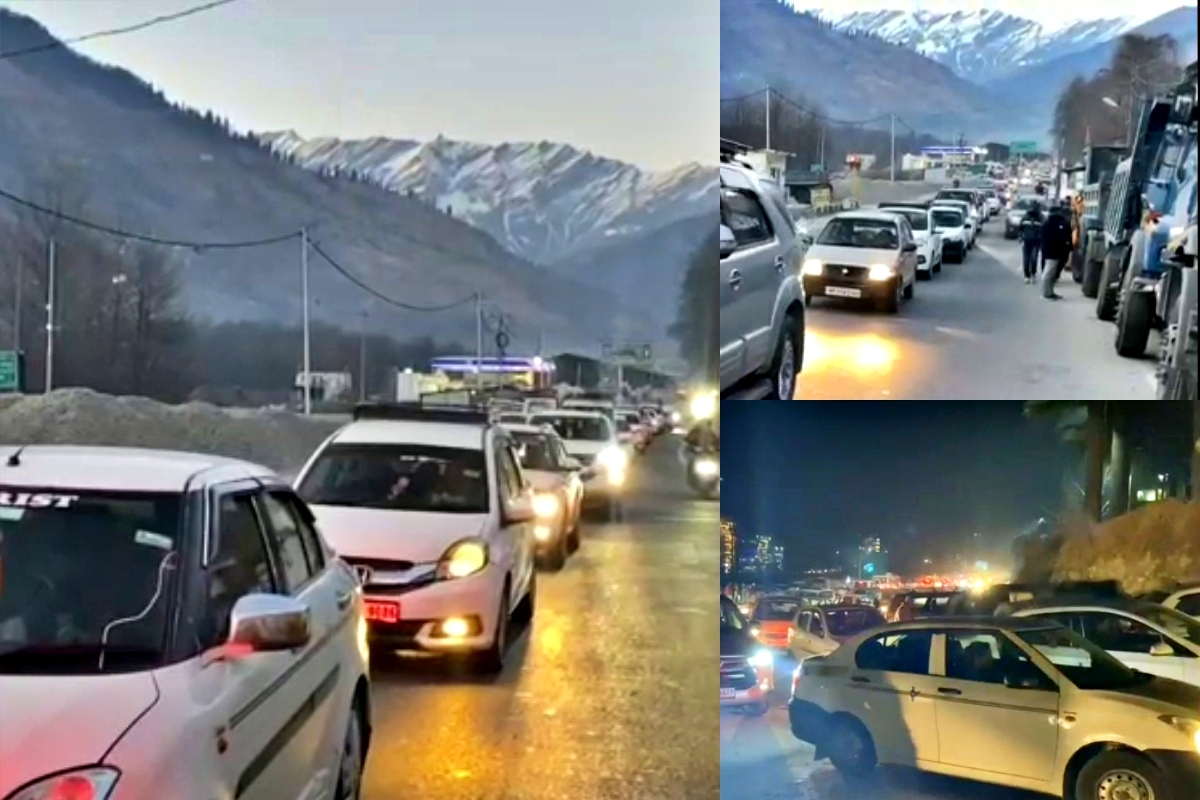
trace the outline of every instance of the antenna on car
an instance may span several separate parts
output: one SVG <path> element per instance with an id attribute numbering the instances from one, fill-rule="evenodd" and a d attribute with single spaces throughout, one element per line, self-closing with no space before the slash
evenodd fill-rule
<path id="1" fill-rule="evenodd" d="M 17 467 L 21 465 L 20 457 L 26 446 L 22 445 L 17 448 L 8 458 L 6 462 L 6 466 L 11 467 Z"/>

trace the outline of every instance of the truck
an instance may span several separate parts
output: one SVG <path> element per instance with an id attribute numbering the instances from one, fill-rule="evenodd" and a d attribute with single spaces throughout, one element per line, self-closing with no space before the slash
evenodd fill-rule
<path id="1" fill-rule="evenodd" d="M 1167 268 L 1167 278 L 1163 281 L 1162 292 L 1167 295 L 1167 312 L 1159 350 L 1159 362 L 1157 374 L 1157 398 L 1164 400 L 1197 400 L 1197 378 L 1200 373 L 1198 362 L 1198 319 L 1200 315 L 1200 280 L 1197 268 L 1197 224 L 1196 195 L 1192 192 L 1190 217 L 1186 225 L 1172 229 L 1164 257 Z"/>
<path id="2" fill-rule="evenodd" d="M 1083 205 L 1080 227 L 1081 231 L 1080 246 L 1083 257 L 1081 283 L 1083 296 L 1094 299 L 1098 292 L 1106 247 L 1104 236 L 1104 212 L 1109 199 L 1113 176 L 1117 166 L 1129 151 L 1125 145 L 1089 145 L 1084 152 L 1084 185 L 1080 192 Z"/>
<path id="3" fill-rule="evenodd" d="M 1117 297 L 1115 348 L 1122 357 L 1139 358 L 1144 355 L 1151 330 L 1164 331 L 1178 296 L 1177 275 L 1165 261 L 1169 240 L 1183 232 L 1196 208 L 1197 170 L 1196 99 L 1193 87 L 1182 87 L 1165 101 L 1155 101 L 1149 112 L 1151 129 L 1155 124 L 1155 114 L 1162 120 L 1162 128 L 1144 180 L 1139 188 L 1140 223 L 1130 236 L 1128 251 L 1120 270 Z"/>

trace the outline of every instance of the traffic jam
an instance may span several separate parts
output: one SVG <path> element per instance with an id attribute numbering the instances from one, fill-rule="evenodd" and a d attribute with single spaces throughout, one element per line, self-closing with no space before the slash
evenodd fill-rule
<path id="1" fill-rule="evenodd" d="M 359 404 L 351 419 L 316 448 L 293 482 L 257 464 L 213 455 L 132 448 L 59 445 L 0 446 L 0 798 L 7 800 L 179 800 L 317 798 L 356 800 L 363 795 L 364 767 L 372 742 L 372 657 L 383 651 L 417 654 L 442 664 L 448 677 L 496 677 L 509 665 L 517 625 L 537 614 L 539 573 L 558 571 L 587 541 L 585 518 L 619 519 L 639 454 L 679 420 L 662 400 L 540 393 L 423 397 L 417 402 Z"/>
<path id="2" fill-rule="evenodd" d="M 1200 584 L 1138 597 L 1125 594 L 1112 582 L 1029 584 L 996 581 L 986 576 L 930 576 L 908 581 L 891 576 L 870 581 L 830 580 L 759 592 L 740 590 L 721 597 L 721 704 L 723 713 L 761 718 L 786 695 L 787 728 L 794 739 L 812 748 L 814 762 L 828 761 L 850 787 L 871 776 L 881 766 L 907 768 L 926 773 L 1075 800 L 1189 800 L 1200 796 Z"/>

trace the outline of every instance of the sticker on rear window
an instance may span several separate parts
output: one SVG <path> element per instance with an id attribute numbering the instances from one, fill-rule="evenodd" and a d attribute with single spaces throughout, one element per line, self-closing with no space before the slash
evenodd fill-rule
<path id="1" fill-rule="evenodd" d="M 77 495 L 55 494 L 47 493 L 6 492 L 0 492 L 0 508 L 6 507 L 13 508 L 69 508 L 81 498 Z"/>
<path id="2" fill-rule="evenodd" d="M 146 545 L 170 551 L 173 547 L 173 541 L 170 537 L 150 531 L 142 530 L 138 530 L 135 534 L 135 541 L 137 544 Z"/>

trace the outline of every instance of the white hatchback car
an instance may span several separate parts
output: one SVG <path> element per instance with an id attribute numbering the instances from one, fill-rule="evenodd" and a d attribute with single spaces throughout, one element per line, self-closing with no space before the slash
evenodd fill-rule
<path id="1" fill-rule="evenodd" d="M 502 671 L 511 641 L 511 620 L 516 614 L 532 619 L 536 595 L 533 493 L 521 469 L 511 436 L 479 409 L 447 406 L 423 407 L 418 404 L 365 404 L 355 409 L 355 421 L 339 429 L 318 448 L 297 478 L 296 486 L 315 514 L 332 548 L 355 568 L 364 587 L 370 643 L 381 649 L 469 655 L 472 667 L 493 675 Z"/>
<path id="2" fill-rule="evenodd" d="M 562 440 L 568 454 L 584 466 L 584 508 L 596 511 L 606 517 L 618 511 L 627 475 L 630 459 L 628 452 L 619 442 L 615 426 L 611 419 L 598 411 L 563 408 L 556 411 L 539 412 L 529 419 L 531 425 L 548 425 L 554 428 Z"/>
<path id="3" fill-rule="evenodd" d="M 815 759 L 829 758 L 840 772 L 852 778 L 862 777 L 878 764 L 892 764 L 1076 800 L 1194 800 L 1200 790 L 1200 688 L 1131 670 L 1087 640 L 1050 621 L 1009 617 L 947 617 L 898 623 L 860 635 L 828 655 L 806 659 L 794 673 L 789 715 L 793 735 L 816 746 Z"/>
<path id="4" fill-rule="evenodd" d="M 177 800 L 358 800 L 371 727 L 368 657 L 361 592 L 352 570 L 325 548 L 308 509 L 282 480 L 261 466 L 205 455 L 119 448 L 31 446 L 0 448 L 0 798 L 7 800 L 145 800 L 150 797 Z"/>
<path id="5" fill-rule="evenodd" d="M 1176 610 L 1147 602 L 1102 602 L 1091 604 L 1046 604 L 1015 611 L 1014 616 L 1050 619 L 1072 630 L 1107 651 L 1127 666 L 1143 672 L 1171 678 L 1200 686 L 1200 622 Z"/>

